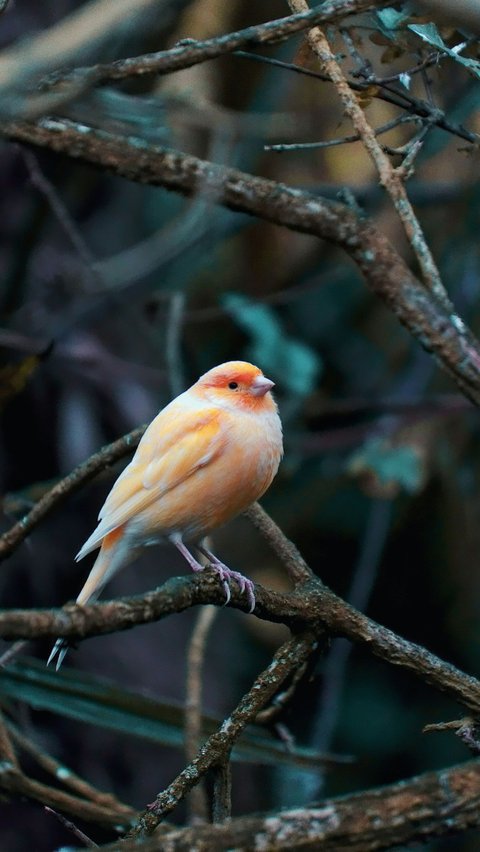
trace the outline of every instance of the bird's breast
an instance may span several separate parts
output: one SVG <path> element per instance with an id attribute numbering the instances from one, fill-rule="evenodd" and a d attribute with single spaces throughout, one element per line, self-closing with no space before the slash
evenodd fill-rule
<path id="1" fill-rule="evenodd" d="M 282 437 L 280 420 L 275 410 L 261 418 L 244 413 L 240 416 L 225 416 L 221 448 L 215 456 L 190 477 L 149 507 L 143 520 L 148 529 L 167 535 L 171 532 L 179 532 L 186 538 L 198 538 L 207 534 L 243 511 L 266 491 L 276 474 L 282 455 Z"/>

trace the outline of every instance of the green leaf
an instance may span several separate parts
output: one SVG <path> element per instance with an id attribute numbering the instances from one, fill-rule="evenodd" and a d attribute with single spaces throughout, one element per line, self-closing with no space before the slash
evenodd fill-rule
<path id="1" fill-rule="evenodd" d="M 108 682 L 83 674 L 66 670 L 56 672 L 33 660 L 16 663 L 0 671 L 0 696 L 24 702 L 36 709 L 45 710 L 86 723 L 150 740 L 166 746 L 182 748 L 184 739 L 184 709 L 177 705 L 152 699 L 116 687 Z M 235 746 L 232 756 L 236 760 L 275 765 L 284 764 L 311 769 L 329 763 L 322 756 L 306 748 L 298 747 L 292 753 L 264 730 L 252 726 Z M 202 734 L 208 736 L 218 729 L 222 721 L 206 714 L 202 719 Z M 348 762 L 347 758 L 335 758 L 334 762 Z"/>
<path id="2" fill-rule="evenodd" d="M 443 52 L 456 61 L 469 69 L 476 77 L 480 79 L 480 61 L 474 59 L 461 56 L 460 54 L 466 43 L 462 43 L 450 49 L 443 40 L 435 24 L 429 23 L 427 24 L 412 24 L 408 25 L 409 29 L 425 41 Z"/>
<path id="3" fill-rule="evenodd" d="M 358 451 L 353 454 L 348 461 L 348 466 L 350 470 L 357 473 L 368 470 L 374 473 L 382 485 L 396 484 L 409 493 L 416 493 L 422 485 L 423 479 L 423 471 L 418 455 L 412 447 L 406 444 L 392 445 L 379 437 L 371 439 Z"/>
<path id="4" fill-rule="evenodd" d="M 391 31 L 396 29 L 400 26 L 410 17 L 409 13 L 398 11 L 392 8 L 388 7 L 384 9 L 376 12 L 377 19 L 379 20 L 383 29 Z"/>
<path id="5" fill-rule="evenodd" d="M 304 343 L 286 334 L 278 318 L 270 306 L 252 300 L 242 294 L 228 293 L 223 298 L 223 303 L 234 321 L 250 338 L 248 357 L 269 375 L 278 380 L 286 391 L 296 396 L 305 396 L 313 390 L 320 374 L 322 365 L 319 357 L 314 350 Z"/>
<path id="6" fill-rule="evenodd" d="M 412 24 L 408 25 L 408 29 L 409 29 L 420 37 L 429 44 L 442 50 L 448 51 L 448 49 L 439 33 L 435 24 L 433 23 L 428 23 L 426 24 Z"/>

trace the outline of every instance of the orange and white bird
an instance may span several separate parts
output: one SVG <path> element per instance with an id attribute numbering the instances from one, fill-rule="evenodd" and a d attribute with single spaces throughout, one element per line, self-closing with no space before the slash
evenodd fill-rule
<path id="1" fill-rule="evenodd" d="M 223 583 L 227 604 L 230 598 L 230 583 L 233 579 L 247 595 L 252 613 L 255 606 L 253 582 L 241 574 L 231 570 L 201 544 L 202 538 L 244 510 L 266 491 L 277 472 L 283 452 L 281 420 L 271 390 L 274 385 L 255 365 L 241 361 L 231 361 L 215 367 L 203 375 L 193 386 L 170 402 L 154 419 L 143 436 L 132 460 L 115 482 L 100 512 L 98 525 L 77 554 L 77 561 L 100 546 L 100 551 L 76 602 L 83 605 L 95 600 L 111 577 L 134 558 L 143 546 L 166 540 L 174 544 L 194 571 L 204 570 L 185 542 L 192 542 L 198 551 L 204 555 Z M 68 651 L 68 641 L 58 638 L 50 655 L 48 664 L 58 655 L 57 671 Z"/>

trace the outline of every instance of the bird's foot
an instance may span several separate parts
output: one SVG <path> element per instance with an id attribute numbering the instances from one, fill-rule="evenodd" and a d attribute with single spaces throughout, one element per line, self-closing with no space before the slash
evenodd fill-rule
<path id="1" fill-rule="evenodd" d="M 227 605 L 231 599 L 230 582 L 234 581 L 238 584 L 241 594 L 245 592 L 249 603 L 249 613 L 253 612 L 255 608 L 255 602 L 254 585 L 252 581 L 240 573 L 231 569 L 219 560 L 209 556 L 209 565 L 218 575 L 224 587 L 226 599 L 225 605 Z"/>
<path id="2" fill-rule="evenodd" d="M 207 558 L 209 566 L 217 573 L 223 585 L 226 599 L 225 604 L 226 606 L 229 602 L 231 598 L 230 581 L 235 581 L 239 586 L 241 593 L 245 592 L 249 603 L 249 612 L 252 613 L 255 608 L 255 601 L 254 586 L 253 582 L 240 573 L 230 569 L 202 544 L 196 544 L 197 550 Z M 203 570 L 205 566 L 199 563 L 184 544 L 179 534 L 173 534 L 169 537 L 172 542 L 182 554 L 194 572 L 198 572 Z"/>

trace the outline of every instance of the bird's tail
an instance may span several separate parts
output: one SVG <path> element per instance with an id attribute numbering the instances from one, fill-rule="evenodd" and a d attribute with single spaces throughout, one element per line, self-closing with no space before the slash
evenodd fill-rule
<path id="1" fill-rule="evenodd" d="M 128 560 L 128 549 L 125 545 L 123 533 L 123 525 L 105 536 L 102 542 L 101 549 L 86 581 L 76 600 L 77 604 L 84 605 L 95 601 L 108 581 Z M 47 666 L 56 658 L 56 670 L 59 670 L 70 647 L 68 640 L 60 638 L 55 642 L 47 662 Z"/>

